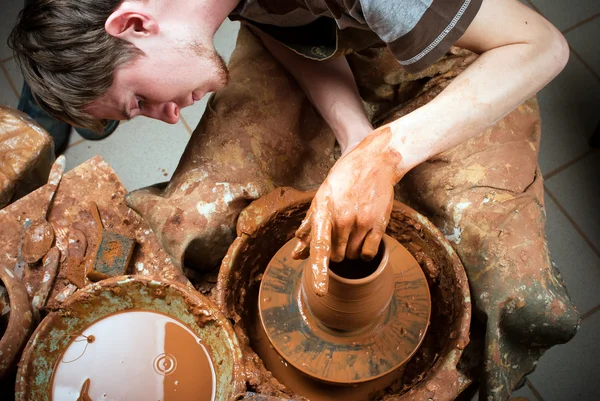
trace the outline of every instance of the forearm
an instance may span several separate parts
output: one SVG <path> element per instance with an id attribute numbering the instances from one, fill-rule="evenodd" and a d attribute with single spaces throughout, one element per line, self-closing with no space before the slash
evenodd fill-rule
<path id="1" fill-rule="evenodd" d="M 334 132 L 343 152 L 352 148 L 373 130 L 367 117 L 351 70 L 345 57 L 336 57 L 332 59 L 321 61 L 310 60 L 296 54 L 265 35 L 259 35 L 267 48 L 284 66 L 294 77 L 305 92 L 310 100 Z"/>
<path id="2" fill-rule="evenodd" d="M 528 35 L 522 35 L 526 40 L 498 46 L 485 51 L 479 58 L 462 73 L 439 95 L 427 105 L 390 124 L 392 133 L 391 148 L 402 155 L 401 169 L 406 171 L 435 155 L 451 148 L 467 140 L 498 121 L 538 91 L 562 70 L 568 57 L 568 48 L 561 34 L 545 20 L 528 10 L 522 15 L 514 15 L 518 23 L 532 32 Z M 477 51 L 467 38 L 463 44 Z"/>

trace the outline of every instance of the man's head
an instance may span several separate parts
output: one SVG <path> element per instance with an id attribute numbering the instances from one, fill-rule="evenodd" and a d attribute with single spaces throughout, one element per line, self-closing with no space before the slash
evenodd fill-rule
<path id="1" fill-rule="evenodd" d="M 102 130 L 102 119 L 126 119 L 142 115 L 172 123 L 178 122 L 180 108 L 188 106 L 209 92 L 217 90 L 227 83 L 227 71 L 223 62 L 214 49 L 212 36 L 237 2 L 233 0 L 37 0 L 23 10 L 9 40 L 26 80 L 30 85 L 40 106 L 54 116 L 73 125 Z"/>

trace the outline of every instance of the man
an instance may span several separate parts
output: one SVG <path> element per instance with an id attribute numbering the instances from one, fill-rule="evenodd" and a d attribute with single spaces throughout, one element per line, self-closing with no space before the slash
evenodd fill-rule
<path id="1" fill-rule="evenodd" d="M 250 201 L 283 184 L 305 188 L 322 182 L 297 236 L 301 241 L 293 256 L 310 257 L 318 294 L 326 293 L 328 260 L 374 256 L 388 222 L 396 186 L 404 198 L 431 218 L 453 242 L 469 274 L 476 314 L 487 324 L 481 395 L 505 400 L 524 375 L 530 372 L 544 349 L 569 340 L 576 332 L 579 318 L 548 258 L 544 234 L 543 189 L 536 163 L 539 141 L 539 114 L 535 100 L 527 100 L 562 70 L 568 58 L 568 47 L 562 35 L 546 20 L 515 0 L 190 0 L 170 1 L 148 0 L 41 0 L 25 10 L 10 39 L 20 65 L 40 104 L 68 123 L 101 129 L 105 119 L 128 119 L 141 115 L 176 124 L 181 110 L 210 92 L 215 92 L 169 186 L 162 192 L 152 188 L 132 194 L 128 202 L 148 219 L 168 251 L 181 263 L 216 265 L 232 239 L 237 213 Z M 231 81 L 212 44 L 213 35 L 227 16 L 244 22 L 229 66 Z M 335 161 L 332 132 L 343 154 Z M 195 232 L 181 231 L 182 221 L 197 228 Z M 480 55 L 451 48 L 452 44 Z"/>

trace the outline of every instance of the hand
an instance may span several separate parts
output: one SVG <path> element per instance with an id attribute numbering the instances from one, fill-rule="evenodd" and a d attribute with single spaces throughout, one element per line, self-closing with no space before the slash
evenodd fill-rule
<path id="1" fill-rule="evenodd" d="M 291 256 L 296 259 L 306 259 L 310 253 L 315 294 L 322 296 L 328 292 L 328 277 L 327 273 L 329 261 L 340 262 L 345 258 L 354 259 L 361 257 L 367 260 L 372 259 L 378 253 L 379 244 L 388 224 L 393 204 L 393 187 L 403 175 L 402 164 L 402 155 L 391 146 L 392 133 L 389 127 L 385 126 L 368 135 L 360 144 L 339 159 L 318 191 L 305 218 L 296 233 L 299 242 Z"/>

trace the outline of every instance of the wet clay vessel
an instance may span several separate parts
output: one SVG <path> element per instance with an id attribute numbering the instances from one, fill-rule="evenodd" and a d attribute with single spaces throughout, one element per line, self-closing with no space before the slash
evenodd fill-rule
<path id="1" fill-rule="evenodd" d="M 144 276 L 120 276 L 90 285 L 69 297 L 59 309 L 49 314 L 36 329 L 22 356 L 16 382 L 16 400 L 56 400 L 101 399 L 105 395 L 109 399 L 134 398 L 173 401 L 195 399 L 204 401 L 229 400 L 246 390 L 241 367 L 241 348 L 229 322 L 207 298 L 181 284 L 161 281 Z"/>
<path id="2" fill-rule="evenodd" d="M 10 310 L 8 317 L 8 321 L 3 332 L 0 331 L 0 379 L 12 368 L 15 366 L 19 356 L 32 330 L 32 325 L 33 317 L 26 289 L 24 285 L 15 275 L 13 271 L 0 263 L 0 284 L 7 290 Z"/>
<path id="3" fill-rule="evenodd" d="M 429 321 L 431 305 L 428 285 L 424 273 L 412 255 L 392 237 L 385 236 L 377 256 L 373 261 L 349 260 L 330 264 L 328 293 L 320 298 L 313 292 L 312 279 L 308 260 L 294 260 L 289 257 L 297 242 L 296 238 L 291 240 L 278 251 L 269 264 L 263 276 L 259 294 L 259 311 L 262 325 L 271 344 L 286 362 L 305 374 L 317 380 L 340 385 L 363 383 L 386 375 L 400 368 L 416 351 L 425 335 Z M 392 383 L 396 376 L 389 378 Z"/>
<path id="4" fill-rule="evenodd" d="M 280 249 L 294 237 L 294 233 L 304 217 L 314 195 L 289 188 L 280 188 L 252 203 L 243 211 L 237 223 L 237 237 L 222 263 L 215 296 L 220 307 L 234 323 L 234 328 L 243 348 L 246 376 L 249 390 L 262 395 L 298 400 L 324 401 L 337 399 L 352 400 L 381 399 L 403 401 L 454 400 L 462 389 L 459 378 L 463 377 L 457 365 L 467 344 L 471 314 L 470 296 L 466 274 L 453 248 L 434 225 L 414 210 L 398 202 L 394 203 L 387 234 L 401 244 L 418 263 L 427 281 L 431 298 L 431 313 L 429 327 L 418 349 L 403 367 L 393 372 L 392 380 L 386 380 L 390 375 L 350 386 L 331 385 L 311 378 L 294 367 L 275 350 L 260 322 L 260 302 L 265 301 L 259 295 L 261 283 L 270 278 L 266 268 Z M 320 330 L 332 330 L 322 323 Z M 316 346 L 313 353 L 318 354 L 321 350 Z M 352 357 L 346 363 L 352 364 Z"/>

